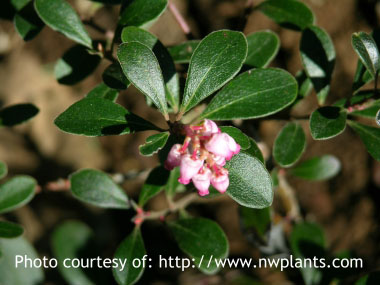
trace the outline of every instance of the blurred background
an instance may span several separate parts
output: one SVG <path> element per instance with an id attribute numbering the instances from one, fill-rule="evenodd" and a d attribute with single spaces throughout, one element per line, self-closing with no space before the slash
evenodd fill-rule
<path id="1" fill-rule="evenodd" d="M 16 32 L 12 22 L 13 12 L 9 4 L 3 2 L 0 6 L 0 107 L 23 102 L 34 103 L 40 110 L 39 115 L 26 124 L 11 129 L 5 128 L 0 129 L 0 159 L 9 165 L 9 177 L 19 174 L 27 174 L 35 177 L 41 187 L 41 191 L 30 204 L 6 216 L 10 220 L 19 221 L 26 229 L 25 235 L 35 246 L 40 256 L 52 256 L 50 244 L 51 233 L 61 222 L 74 219 L 85 222 L 95 233 L 94 244 L 97 251 L 90 251 L 93 256 L 111 257 L 117 246 L 132 229 L 130 221 L 133 211 L 103 210 L 87 206 L 74 199 L 64 186 L 51 187 L 50 182 L 55 182 L 82 168 L 96 168 L 112 174 L 123 174 L 124 178 L 123 186 L 130 197 L 137 197 L 147 171 L 159 164 L 156 157 L 147 158 L 139 155 L 138 147 L 151 133 L 147 132 L 131 135 L 96 138 L 81 137 L 63 133 L 53 123 L 54 119 L 68 107 L 101 82 L 101 75 L 110 62 L 103 61 L 91 76 L 72 86 L 59 84 L 54 77 L 54 64 L 73 43 L 62 35 L 46 27 L 31 41 L 24 42 Z M 342 161 L 342 172 L 335 178 L 327 182 L 306 182 L 292 177 L 289 182 L 295 193 L 302 215 L 305 219 L 319 223 L 325 231 L 329 249 L 334 253 L 349 250 L 364 259 L 365 268 L 358 271 L 357 276 L 380 267 L 380 230 L 378 224 L 380 217 L 379 205 L 380 201 L 380 165 L 370 157 L 359 138 L 349 129 L 336 138 L 326 141 L 312 141 L 307 121 L 303 121 L 303 126 L 307 136 L 307 148 L 302 160 L 318 155 L 333 154 Z M 243 30 L 245 34 L 269 28 L 280 36 L 281 44 L 280 52 L 272 64 L 285 69 L 294 75 L 301 69 L 299 50 L 300 33 L 284 29 L 259 12 L 251 11 L 245 20 L 246 0 L 173 0 L 189 24 L 195 38 L 202 38 L 209 33 L 222 28 Z M 380 12 L 380 2 L 373 0 L 309 0 L 304 2 L 314 11 L 318 24 L 329 33 L 334 43 L 337 55 L 328 104 L 350 95 L 357 57 L 351 46 L 351 33 L 358 31 L 369 32 L 379 24 Z M 301 275 L 293 269 L 286 272 L 270 269 L 240 270 L 223 270 L 215 276 L 206 276 L 195 270 L 160 269 L 155 265 L 145 273 L 139 284 L 237 284 L 238 277 L 247 276 L 265 284 L 283 284 L 302 283 Z M 190 213 L 211 218 L 218 222 L 227 234 L 230 244 L 230 256 L 260 258 L 260 250 L 241 231 L 237 204 L 227 197 L 216 202 L 190 206 Z M 142 229 L 148 254 L 153 258 L 159 255 L 182 255 L 169 232 L 160 222 L 146 222 Z M 71 0 L 70 2 L 83 19 L 93 18 L 96 24 L 110 34 L 116 28 L 119 6 L 100 5 L 86 0 Z M 253 131 L 270 152 L 275 138 L 286 121 L 270 120 L 233 122 L 248 133 Z M 150 29 L 167 47 L 187 40 L 170 11 L 166 11 Z M 146 106 L 144 97 L 131 86 L 119 96 L 118 102 L 131 111 L 162 126 L 163 120 L 158 112 Z M 317 107 L 316 96 L 309 96 L 293 111 L 299 115 L 308 115 Z M 45 270 L 46 284 L 65 284 L 56 269 Z M 111 271 L 104 270 L 99 273 L 93 272 L 102 284 L 113 284 Z M 156 210 L 167 206 L 165 198 L 158 196 L 150 202 L 149 207 Z M 281 221 L 287 213 L 275 202 L 275 223 Z M 104 35 L 95 29 L 86 26 L 93 39 L 104 39 Z M 183 66 L 178 66 L 179 70 L 185 70 Z"/>

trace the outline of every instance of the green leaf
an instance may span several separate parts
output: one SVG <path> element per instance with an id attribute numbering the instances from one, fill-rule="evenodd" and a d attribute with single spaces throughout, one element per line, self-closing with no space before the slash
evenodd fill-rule
<path id="1" fill-rule="evenodd" d="M 247 57 L 245 61 L 245 65 L 247 65 L 252 68 L 253 67 L 265 67 L 274 59 L 278 52 L 280 45 L 280 40 L 278 36 L 274 32 L 270 31 L 260 31 L 247 35 L 248 48 L 248 52 Z"/>
<path id="2" fill-rule="evenodd" d="M 19 124 L 26 122 L 38 114 L 39 110 L 37 107 L 31 104 L 16 104 L 4 108 L 0 110 L 0 127 L 12 127 Z"/>
<path id="3" fill-rule="evenodd" d="M 312 158 L 301 163 L 295 167 L 289 170 L 290 173 L 295 176 L 308 180 L 318 181 L 321 180 L 327 180 L 337 175 L 341 168 L 340 161 L 335 157 L 331 155 L 324 155 L 324 156 Z"/>
<path id="4" fill-rule="evenodd" d="M 88 49 L 85 46 L 75 45 L 65 52 L 62 58 L 58 60 L 54 68 L 54 73 L 56 78 L 59 83 L 67 85 L 72 85 L 77 83 L 81 81 L 90 75 L 96 69 L 99 64 L 101 60 L 100 56 L 96 54 L 90 54 Z"/>
<path id="5" fill-rule="evenodd" d="M 67 221 L 56 228 L 52 235 L 51 245 L 54 256 L 58 261 L 58 270 L 68 284 L 96 284 L 87 277 L 82 268 L 76 268 L 64 266 L 64 260 L 68 259 L 72 260 L 76 258 L 81 258 L 81 253 L 86 247 L 86 246 L 93 236 L 93 232 L 88 226 L 81 222 L 77 221 Z"/>
<path id="6" fill-rule="evenodd" d="M 36 185 L 36 181 L 32 178 L 28 176 L 16 176 L 9 180 L 5 183 L 0 186 L 0 213 L 5 213 L 21 207 L 28 203 L 34 196 L 35 192 Z"/>
<path id="7" fill-rule="evenodd" d="M 109 100 L 101 98 L 85 98 L 73 104 L 65 111 L 56 118 L 55 123 L 58 128 L 65 132 L 73 134 L 89 136 L 121 135 L 148 130 L 159 130 L 156 126 L 132 113 L 125 109 L 121 106 Z"/>
<path id="8" fill-rule="evenodd" d="M 32 260 L 39 258 L 39 257 L 36 251 L 33 247 L 27 240 L 22 237 L 11 239 L 0 239 L 0 247 L 2 250 L 2 255 L 0 258 L 0 284 L 13 285 L 31 285 L 44 284 L 44 276 L 42 268 L 28 266 L 28 263 L 25 262 L 17 264 L 17 269 L 16 266 L 16 260 L 17 256 L 20 256 L 30 258 Z M 20 257 L 18 257 L 17 261 L 20 261 Z"/>
<path id="9" fill-rule="evenodd" d="M 338 107 L 330 106 L 325 106 L 327 107 L 322 107 L 318 109 L 313 112 L 310 118 L 310 128 L 312 137 L 316 140 L 323 140 L 331 138 L 336 136 L 340 134 L 345 130 L 346 124 L 347 115 L 347 111 Z"/>
<path id="10" fill-rule="evenodd" d="M 240 146 L 242 150 L 246 150 L 250 148 L 251 145 L 250 138 L 243 133 L 242 131 L 237 128 L 229 126 L 222 126 L 220 128 L 223 133 L 226 133 L 232 137 Z"/>
<path id="11" fill-rule="evenodd" d="M 198 40 L 190 40 L 192 41 L 187 41 L 177 45 L 168 48 L 168 50 L 175 63 L 180 64 L 189 63 L 192 55 L 197 46 L 199 45 L 200 41 Z"/>
<path id="12" fill-rule="evenodd" d="M 169 132 L 165 132 L 157 134 L 148 137 L 146 140 L 145 144 L 141 145 L 140 144 L 139 150 L 141 155 L 147 156 L 151 156 L 156 153 L 165 146 L 166 143 L 169 137 Z"/>
<path id="13" fill-rule="evenodd" d="M 10 0 L 11 3 L 18 12 L 20 10 L 32 1 L 30 0 Z"/>
<path id="14" fill-rule="evenodd" d="M 158 166 L 151 171 L 141 190 L 139 198 L 139 206 L 141 207 L 149 200 L 155 196 L 164 189 L 165 186 L 168 181 L 169 175 L 171 173 L 162 166 Z"/>
<path id="15" fill-rule="evenodd" d="M 242 152 L 233 157 L 226 165 L 226 167 L 229 171 L 230 184 L 227 190 L 227 194 L 234 200 L 241 205 L 251 208 L 264 208 L 269 206 L 272 204 L 273 196 L 272 181 L 270 175 L 262 163 L 256 158 Z"/>
<path id="16" fill-rule="evenodd" d="M 375 100 L 377 101 L 370 102 L 367 104 L 362 105 L 363 107 L 363 109 L 356 110 L 349 113 L 351 115 L 368 118 L 372 119 L 376 118 L 376 116 L 380 108 L 380 100 Z"/>
<path id="17" fill-rule="evenodd" d="M 44 23 L 40 19 L 35 11 L 32 1 L 28 3 L 28 4 L 16 13 L 14 19 L 13 19 L 16 30 L 21 37 L 26 41 L 33 39 L 42 29 L 44 27 Z"/>
<path id="18" fill-rule="evenodd" d="M 165 187 L 166 193 L 166 195 L 170 197 L 174 197 L 176 193 L 183 192 L 186 190 L 186 189 L 184 185 L 178 182 L 178 180 L 180 176 L 180 169 L 178 166 L 171 171 L 170 172 L 169 178 L 167 183 Z"/>
<path id="19" fill-rule="evenodd" d="M 380 108 L 378 112 L 377 111 L 376 120 L 377 124 L 380 125 Z"/>
<path id="20" fill-rule="evenodd" d="M 89 169 L 85 169 L 74 173 L 70 176 L 71 190 L 72 194 L 78 199 L 93 205 L 104 208 L 127 209 L 130 207 L 129 201 L 127 196 L 121 188 L 106 174 L 100 171 Z"/>
<path id="21" fill-rule="evenodd" d="M 354 77 L 353 87 L 353 91 L 357 91 L 358 89 L 372 81 L 373 81 L 373 78 L 370 72 L 368 71 L 360 60 L 358 60 L 357 67 Z"/>
<path id="22" fill-rule="evenodd" d="M 306 73 L 311 80 L 315 90 L 316 90 L 319 104 L 324 104 L 330 89 L 330 83 L 335 63 L 335 51 L 333 43 L 329 35 L 322 29 L 316 26 L 310 26 L 302 32 L 300 47 L 301 57 L 304 69 L 305 69 Z"/>
<path id="23" fill-rule="evenodd" d="M 241 225 L 244 231 L 248 233 L 253 233 L 255 237 L 259 238 L 263 242 L 267 242 L 266 234 L 270 228 L 271 222 L 270 207 L 265 208 L 261 209 L 254 209 L 240 206 L 239 210 Z"/>
<path id="24" fill-rule="evenodd" d="M 130 82 L 145 95 L 151 99 L 156 106 L 164 115 L 168 121 L 168 115 L 166 99 L 166 94 L 163 75 L 156 57 L 152 51 L 146 46 L 138 42 L 131 42 L 120 45 L 117 54 L 120 63 L 124 73 Z"/>
<path id="25" fill-rule="evenodd" d="M 73 8 L 64 0 L 36 0 L 34 5 L 37 12 L 42 21 L 51 28 L 56 31 L 60 32 L 72 40 L 82 45 L 92 48 L 92 43 L 91 39 L 89 35 L 85 29 L 79 17 Z"/>
<path id="26" fill-rule="evenodd" d="M 208 105 L 200 117 L 216 120 L 249 119 L 267 116 L 275 113 L 290 105 L 297 98 L 297 83 L 293 76 L 284 70 L 272 68 L 266 69 L 256 69 L 245 72 L 237 77 L 229 83 L 219 92 L 215 96 Z"/>
<path id="27" fill-rule="evenodd" d="M 373 127 L 365 125 L 352 121 L 349 120 L 348 123 L 351 128 L 357 133 L 363 142 L 366 147 L 367 150 L 373 158 L 379 161 L 380 161 L 380 128 Z"/>
<path id="28" fill-rule="evenodd" d="M 132 26 L 148 28 L 165 10 L 167 6 L 167 0 L 127 0 L 122 2 L 123 3 L 119 24 L 123 26 Z"/>
<path id="29" fill-rule="evenodd" d="M 8 173 L 8 169 L 6 164 L 4 162 L 0 161 L 0 179 L 4 178 L 7 174 Z"/>
<path id="30" fill-rule="evenodd" d="M 194 261 L 196 267 L 204 273 L 209 274 L 213 274 L 220 270 L 215 263 L 215 259 L 223 259 L 228 256 L 229 246 L 227 238 L 222 229 L 214 221 L 202 218 L 188 218 L 169 223 L 169 226 L 180 249 L 191 257 Z"/>
<path id="31" fill-rule="evenodd" d="M 303 153 L 306 147 L 306 139 L 305 134 L 300 124 L 292 122 L 290 122 L 283 128 L 276 138 L 273 149 L 273 154 L 274 158 L 279 165 L 283 167 L 289 167 L 296 163 L 299 159 Z"/>
<path id="32" fill-rule="evenodd" d="M 310 78 L 306 75 L 305 71 L 302 70 L 302 71 L 297 72 L 296 77 L 296 79 L 298 83 L 299 88 L 298 92 L 298 96 L 301 100 L 302 99 L 306 97 L 309 96 L 313 88 L 313 84 Z"/>
<path id="33" fill-rule="evenodd" d="M 23 234 L 24 230 L 20 225 L 13 223 L 5 221 L 0 221 L 0 238 L 14 238 L 19 236 Z"/>
<path id="34" fill-rule="evenodd" d="M 295 226 L 291 234 L 290 239 L 290 243 L 292 252 L 296 258 L 325 258 L 324 251 L 325 253 L 325 242 L 324 233 L 322 229 L 316 224 L 310 223 L 300 223 Z M 319 268 L 308 267 L 301 268 L 301 272 L 306 285 L 316 284 L 320 284 L 322 277 L 322 273 Z"/>
<path id="35" fill-rule="evenodd" d="M 202 40 L 195 50 L 191 58 L 181 109 L 181 113 L 183 114 L 198 104 L 204 99 L 220 88 L 235 76 L 241 68 L 247 55 L 247 41 L 245 37 L 242 33 L 228 30 L 222 30 L 211 33 Z"/>
<path id="36" fill-rule="evenodd" d="M 101 83 L 98 85 L 89 92 L 86 96 L 87 99 L 92 98 L 98 98 L 110 100 L 110 101 L 115 102 L 118 96 L 119 92 L 118 90 L 112 89 L 108 87 L 105 83 Z"/>
<path id="37" fill-rule="evenodd" d="M 104 82 L 108 87 L 119 90 L 123 90 L 128 88 L 130 84 L 129 80 L 126 78 L 121 67 L 119 63 L 112 63 L 112 64 L 108 66 L 105 70 L 102 75 L 102 78 Z"/>
<path id="38" fill-rule="evenodd" d="M 136 267 L 132 266 L 133 259 L 139 259 L 141 260 L 146 253 L 141 233 L 139 228 L 135 228 L 133 232 L 125 239 L 121 243 L 115 253 L 114 258 L 123 259 L 121 260 L 127 259 L 124 269 L 122 270 L 118 268 L 113 268 L 113 274 L 118 284 L 125 285 L 134 284 L 140 279 L 142 275 L 144 270 L 144 266 Z"/>
<path id="39" fill-rule="evenodd" d="M 250 142 L 250 147 L 242 152 L 246 153 L 251 156 L 255 157 L 265 165 L 265 161 L 262 153 L 256 142 L 251 138 L 249 138 Z"/>
<path id="40" fill-rule="evenodd" d="M 179 87 L 179 78 L 173 61 L 168 51 L 164 45 L 159 41 L 157 37 L 150 33 L 142 29 L 135 27 L 127 27 L 123 29 L 121 37 L 123 42 L 131 42 L 135 41 L 145 45 L 152 50 L 155 55 L 157 59 L 163 74 L 164 81 L 166 86 L 166 96 L 167 100 L 176 113 L 179 107 L 180 88 Z"/>
<path id="41" fill-rule="evenodd" d="M 379 51 L 375 42 L 372 36 L 363 32 L 362 32 L 352 34 L 352 45 L 355 51 L 358 55 L 363 64 L 371 74 L 374 79 L 376 74 L 380 69 L 380 64 Z"/>
<path id="42" fill-rule="evenodd" d="M 283 27 L 295 30 L 302 30 L 314 23 L 314 16 L 311 10 L 304 4 L 296 0 L 268 0 L 259 5 L 259 8 L 264 14 Z"/>

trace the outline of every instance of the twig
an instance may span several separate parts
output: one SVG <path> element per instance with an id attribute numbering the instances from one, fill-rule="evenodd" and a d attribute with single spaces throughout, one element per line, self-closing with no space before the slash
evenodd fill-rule
<path id="1" fill-rule="evenodd" d="M 172 1 L 169 1 L 168 8 L 169 6 L 169 9 L 178 23 L 183 32 L 190 38 L 194 38 L 191 32 L 191 30 L 188 24 L 175 5 Z"/>

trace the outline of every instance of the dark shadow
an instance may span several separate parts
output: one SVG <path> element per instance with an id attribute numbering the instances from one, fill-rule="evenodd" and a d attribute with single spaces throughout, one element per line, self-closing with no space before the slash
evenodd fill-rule
<path id="1" fill-rule="evenodd" d="M 330 106 L 325 106 L 327 107 L 319 108 L 317 111 L 321 116 L 327 119 L 335 119 L 339 118 L 340 114 L 340 110 L 342 110 L 338 107 Z"/>
<path id="2" fill-rule="evenodd" d="M 123 90 L 127 88 L 129 86 L 129 82 L 127 78 L 125 76 L 119 63 L 112 63 L 112 64 L 108 66 L 105 70 L 102 75 L 102 78 L 104 82 L 108 87 L 119 90 Z"/>
<path id="3" fill-rule="evenodd" d="M 5 0 L 7 1 L 1 1 L 0 4 L 0 18 L 6 20 L 12 21 L 16 12 L 16 10 L 12 4 L 11 4 L 10 0 Z"/>
<path id="4" fill-rule="evenodd" d="M 127 129 L 129 129 L 129 133 L 131 133 L 148 130 L 154 130 L 156 129 L 154 125 L 149 126 L 150 123 L 146 121 L 142 118 L 132 113 L 130 113 L 125 115 L 126 124 L 122 124 L 112 125 L 104 127 L 100 130 L 103 135 L 119 135 L 123 133 Z M 133 122 L 129 125 L 128 122 Z"/>
<path id="5" fill-rule="evenodd" d="M 158 40 L 157 40 L 155 44 L 152 49 L 152 50 L 156 57 L 160 66 L 161 70 L 162 70 L 165 84 L 166 84 L 175 76 L 176 72 L 175 66 L 170 54 L 169 53 L 166 47 Z"/>
<path id="6" fill-rule="evenodd" d="M 4 126 L 11 127 L 22 123 L 25 122 L 38 114 L 39 110 L 38 108 L 31 104 L 16 104 L 18 105 L 13 105 L 0 110 L 0 126 Z"/>
<path id="7" fill-rule="evenodd" d="M 21 35 L 25 41 L 31 40 L 32 39 L 41 31 L 45 24 L 41 21 L 34 8 L 33 2 L 34 1 L 30 2 L 17 13 L 16 12 L 15 19 L 15 24 L 18 30 L 18 31 L 23 34 Z"/>

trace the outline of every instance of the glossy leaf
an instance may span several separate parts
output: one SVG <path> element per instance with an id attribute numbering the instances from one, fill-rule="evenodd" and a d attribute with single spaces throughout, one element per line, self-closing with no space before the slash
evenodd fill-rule
<path id="1" fill-rule="evenodd" d="M 4 162 L 0 161 L 0 179 L 4 178 L 7 174 L 8 173 L 8 169 L 6 164 Z"/>
<path id="2" fill-rule="evenodd" d="M 19 263 L 16 269 L 16 256 L 26 256 L 32 260 L 39 258 L 39 257 L 36 251 L 33 247 L 27 240 L 22 237 L 10 239 L 0 239 L 0 247 L 2 250 L 2 255 L 0 258 L 0 284 L 13 285 L 29 285 L 44 284 L 44 276 L 42 268 L 34 267 L 27 266 L 27 263 Z"/>
<path id="3" fill-rule="evenodd" d="M 177 221 L 169 223 L 169 226 L 180 249 L 190 256 L 194 260 L 194 264 L 198 269 L 207 274 L 213 274 L 220 270 L 215 263 L 215 259 L 223 259 L 227 257 L 229 249 L 228 240 L 222 229 L 214 221 L 202 218 L 189 218 L 185 219 L 181 219 Z M 211 262 L 208 261 L 212 258 Z"/>
<path id="4" fill-rule="evenodd" d="M 145 45 L 151 49 L 155 55 L 157 59 L 163 74 L 164 81 L 166 86 L 166 97 L 168 102 L 175 112 L 177 112 L 179 107 L 180 88 L 179 87 L 179 78 L 173 61 L 170 54 L 164 45 L 159 41 L 157 37 L 150 33 L 142 29 L 134 27 L 127 27 L 123 29 L 121 37 L 123 42 L 129 42 L 136 41 L 141 43 Z"/>
<path id="5" fill-rule="evenodd" d="M 168 48 L 168 50 L 175 63 L 180 64 L 189 63 L 192 55 L 197 46 L 199 45 L 200 41 L 198 40 L 190 40 L 192 41 L 187 41 L 177 45 Z"/>
<path id="6" fill-rule="evenodd" d="M 201 118 L 207 118 L 215 120 L 249 119 L 267 116 L 275 113 L 290 105 L 296 99 L 297 93 L 297 81 L 287 72 L 280 69 L 269 68 L 267 69 L 256 69 L 248 71 L 240 75 L 229 83 L 219 92 L 213 98 L 201 115 Z"/>
<path id="7" fill-rule="evenodd" d="M 273 195 L 272 183 L 270 175 L 262 163 L 256 158 L 242 152 L 233 157 L 225 166 L 229 171 L 230 184 L 227 190 L 227 194 L 234 200 L 241 205 L 251 208 L 264 208 L 272 205 Z"/>
<path id="8" fill-rule="evenodd" d="M 335 157 L 331 155 L 324 155 L 324 156 L 312 158 L 303 162 L 288 171 L 293 175 L 307 180 L 312 180 L 316 181 L 323 180 L 327 180 L 337 175 L 341 168 L 340 161 Z"/>
<path id="9" fill-rule="evenodd" d="M 373 158 L 379 161 L 380 161 L 380 128 L 368 126 L 352 121 L 348 121 L 349 126 L 357 133 L 363 142 L 366 147 L 367 151 L 370 153 Z"/>
<path id="10" fill-rule="evenodd" d="M 156 106 L 164 115 L 167 120 L 168 118 L 168 114 L 166 99 L 166 95 L 163 75 L 156 57 L 150 48 L 138 42 L 131 42 L 120 45 L 117 54 L 120 63 L 124 73 L 130 82 L 145 95 L 151 99 Z"/>
<path id="11" fill-rule="evenodd" d="M 352 34 L 352 45 L 354 49 L 358 55 L 363 64 L 371 74 L 374 79 L 376 74 L 380 69 L 380 58 L 379 51 L 375 42 L 371 35 L 362 32 Z"/>
<path id="12" fill-rule="evenodd" d="M 56 118 L 55 122 L 56 126 L 65 132 L 73 134 L 89 136 L 119 135 L 132 133 L 140 131 L 151 130 L 159 130 L 154 125 L 123 108 L 123 107 L 109 100 L 101 98 L 87 98 L 79 101 L 70 106 L 70 107 Z"/>
<path id="13" fill-rule="evenodd" d="M 86 224 L 76 221 L 67 221 L 56 228 L 52 235 L 51 245 L 54 256 L 58 261 L 58 270 L 67 283 L 68 284 L 87 284 L 85 285 L 96 284 L 87 277 L 82 268 L 76 268 L 64 266 L 64 260 L 67 259 L 73 260 L 73 259 L 82 257 L 81 253 L 90 241 L 93 236 L 92 230 Z"/>
<path id="14" fill-rule="evenodd" d="M 265 165 L 265 161 L 262 152 L 255 141 L 251 138 L 249 138 L 250 142 L 250 147 L 247 149 L 242 151 L 254 157 L 255 157 Z"/>
<path id="15" fill-rule="evenodd" d="M 363 109 L 355 110 L 349 113 L 351 115 L 368 118 L 372 119 L 376 118 L 376 116 L 380 108 L 380 100 L 375 100 L 377 101 L 370 102 L 361 106 L 363 106 Z"/>
<path id="16" fill-rule="evenodd" d="M 164 189 L 165 185 L 167 184 L 170 172 L 163 167 L 164 166 L 161 166 L 154 168 L 150 173 L 143 186 L 140 193 L 139 200 L 139 206 L 141 207 L 149 200 L 155 196 Z"/>
<path id="17" fill-rule="evenodd" d="M 102 75 L 102 78 L 104 82 L 108 87 L 119 90 L 123 90 L 128 88 L 130 84 L 129 80 L 126 78 L 121 67 L 119 63 L 112 63 L 112 64 L 108 66 L 105 70 Z"/>
<path id="18" fill-rule="evenodd" d="M 119 24 L 123 26 L 149 27 L 152 23 L 154 21 L 165 11 L 167 4 L 167 0 L 127 0 L 123 2 L 122 10 L 120 14 Z"/>
<path id="19" fill-rule="evenodd" d="M 312 137 L 316 140 L 322 140 L 331 138 L 336 136 L 340 134 L 345 130 L 346 124 L 347 115 L 347 111 L 338 107 L 326 106 L 327 107 L 322 107 L 316 110 L 311 114 L 310 121 L 310 128 Z"/>
<path id="20" fill-rule="evenodd" d="M 229 126 L 222 126 L 220 128 L 223 133 L 226 133 L 232 137 L 240 146 L 242 150 L 246 150 L 250 148 L 251 145 L 250 138 L 243 133 L 242 131 L 237 128 Z"/>
<path id="21" fill-rule="evenodd" d="M 77 83 L 81 81 L 90 75 L 96 69 L 99 64 L 101 60 L 100 56 L 95 54 L 90 54 L 87 48 L 79 45 L 76 45 L 71 48 L 65 52 L 62 58 L 58 60 L 54 68 L 54 73 L 56 78 L 59 83 L 67 85 L 72 85 Z"/>
<path id="22" fill-rule="evenodd" d="M 325 240 L 323 231 L 317 224 L 309 223 L 300 223 L 295 226 L 291 234 L 290 239 L 290 243 L 292 252 L 296 258 L 325 258 L 324 254 L 325 250 Z M 308 266 L 301 269 L 301 271 L 305 284 L 309 285 L 314 284 L 320 284 L 322 276 L 320 269 Z"/>
<path id="23" fill-rule="evenodd" d="M 333 43 L 328 34 L 322 29 L 316 26 L 310 26 L 303 31 L 302 34 L 300 46 L 301 57 L 304 69 L 311 80 L 316 91 L 319 104 L 324 104 L 330 89 L 330 83 L 335 63 L 335 51 Z"/>
<path id="24" fill-rule="evenodd" d="M 241 68 L 247 55 L 247 42 L 245 37 L 242 33 L 228 30 L 222 30 L 211 33 L 202 40 L 195 50 L 191 58 L 188 74 L 185 87 L 181 109 L 182 114 L 186 112 L 198 104 L 204 99 L 220 88 L 237 74 Z"/>
<path id="25" fill-rule="evenodd" d="M 20 225 L 13 223 L 5 221 L 0 221 L 0 238 L 14 238 L 19 236 L 23 234 L 24 230 Z"/>
<path id="26" fill-rule="evenodd" d="M 274 158 L 279 165 L 283 167 L 289 167 L 296 163 L 303 153 L 306 147 L 306 139 L 305 134 L 300 124 L 292 122 L 290 122 L 283 128 L 276 138 L 273 149 L 273 154 Z"/>
<path id="27" fill-rule="evenodd" d="M 245 207 L 239 207 L 239 210 L 241 225 L 245 233 L 251 233 L 262 242 L 267 241 L 266 234 L 270 228 L 271 222 L 270 207 L 265 208 L 261 209 L 253 209 Z"/>
<path id="28" fill-rule="evenodd" d="M 13 210 L 21 207 L 28 203 L 34 196 L 35 192 L 36 185 L 36 181 L 32 178 L 28 176 L 17 176 L 12 178 L 0 186 L 0 214 L 3 213 L 9 212 Z"/>
<path id="29" fill-rule="evenodd" d="M 139 150 L 141 155 L 147 156 L 151 156 L 156 153 L 165 146 L 166 143 L 169 137 L 169 132 L 165 132 L 157 134 L 151 136 L 147 138 L 145 144 L 141 145 L 140 144 Z"/>
<path id="30" fill-rule="evenodd" d="M 121 188 L 105 173 L 91 169 L 85 169 L 74 173 L 70 176 L 71 190 L 72 194 L 78 199 L 93 205 L 104 208 L 127 209 L 130 207 L 129 201 L 127 196 Z"/>
<path id="31" fill-rule="evenodd" d="M 16 104 L 4 108 L 0 110 L 0 128 L 4 126 L 5 127 L 12 127 L 19 124 L 26 122 L 38 114 L 39 110 L 37 107 L 31 104 Z"/>
<path id="32" fill-rule="evenodd" d="M 109 88 L 105 83 L 101 83 L 98 85 L 89 92 L 86 96 L 86 98 L 96 98 L 105 99 L 109 100 L 113 102 L 116 101 L 117 97 L 118 97 L 119 91 L 114 89 Z"/>
<path id="33" fill-rule="evenodd" d="M 311 10 L 304 4 L 299 1 L 295 0 L 268 0 L 259 5 L 259 9 L 267 16 L 280 25 L 287 28 L 297 30 L 302 30 L 314 23 L 314 16 Z"/>
<path id="34" fill-rule="evenodd" d="M 122 259 L 122 260 L 126 259 L 127 261 L 123 271 L 118 268 L 113 268 L 113 274 L 118 284 L 125 285 L 134 284 L 140 279 L 142 275 L 144 270 L 144 266 L 136 267 L 132 266 L 133 259 L 139 259 L 141 260 L 146 253 L 141 233 L 139 228 L 135 228 L 133 232 L 125 239 L 121 243 L 115 253 L 114 258 Z"/>
<path id="35" fill-rule="evenodd" d="M 274 32 L 268 31 L 260 31 L 247 35 L 248 48 L 248 52 L 247 57 L 244 64 L 250 67 L 266 67 L 274 58 L 277 54 L 280 46 L 280 40 L 278 36 Z"/>
<path id="36" fill-rule="evenodd" d="M 40 19 L 35 11 L 34 7 L 32 2 L 30 2 L 16 13 L 14 19 L 14 25 L 19 35 L 26 41 L 33 39 L 42 29 L 44 27 L 44 23 Z"/>
<path id="37" fill-rule="evenodd" d="M 79 17 L 73 8 L 64 0 L 36 0 L 34 5 L 37 12 L 42 21 L 51 28 L 56 31 L 60 32 L 72 40 L 76 42 L 89 48 L 92 48 L 92 41 L 88 33 L 84 27 Z"/>
<path id="38" fill-rule="evenodd" d="M 180 169 L 178 166 L 171 171 L 170 172 L 169 178 L 165 187 L 166 195 L 170 197 L 174 197 L 176 193 L 185 191 L 186 189 L 184 185 L 178 182 L 178 180 L 180 176 Z"/>

